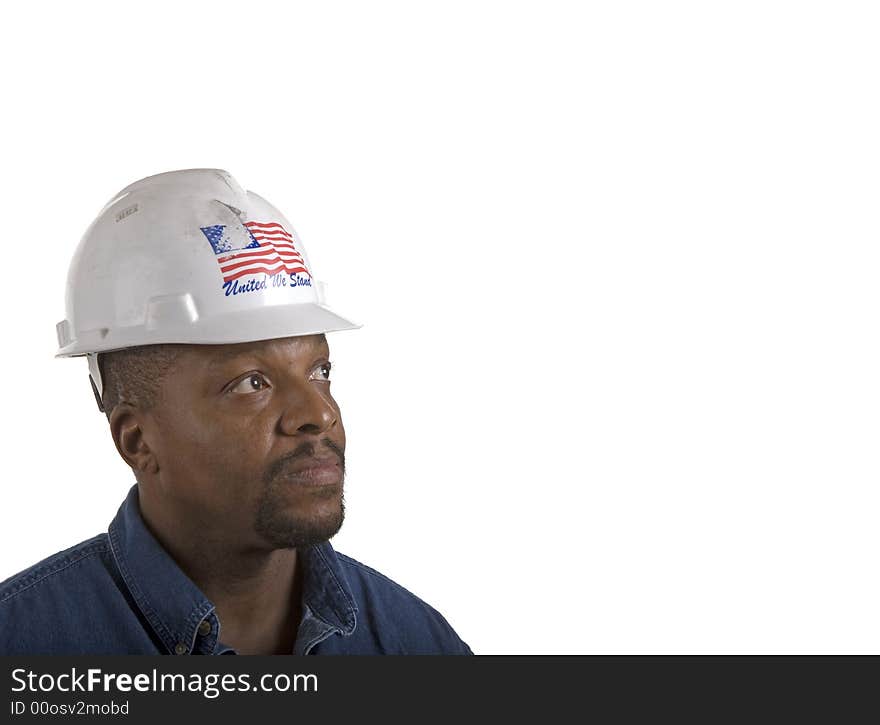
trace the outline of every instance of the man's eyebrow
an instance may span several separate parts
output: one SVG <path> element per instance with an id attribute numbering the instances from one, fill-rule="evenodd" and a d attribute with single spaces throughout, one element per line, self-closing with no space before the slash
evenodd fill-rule
<path id="1" fill-rule="evenodd" d="M 241 350 L 231 349 L 220 349 L 212 351 L 207 365 L 212 368 L 222 365 L 238 358 L 244 357 L 249 355 L 258 356 L 261 351 L 254 349 L 245 349 Z M 315 361 L 329 356 L 329 347 L 326 343 L 326 339 L 320 343 L 315 355 Z"/>
<path id="2" fill-rule="evenodd" d="M 230 361 L 231 360 L 253 353 L 253 350 L 238 350 L 222 349 L 220 350 L 212 351 L 208 361 L 209 367 L 215 367 Z"/>

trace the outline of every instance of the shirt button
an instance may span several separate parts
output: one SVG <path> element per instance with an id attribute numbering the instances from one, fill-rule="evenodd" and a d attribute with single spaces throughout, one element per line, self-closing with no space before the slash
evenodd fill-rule
<path id="1" fill-rule="evenodd" d="M 188 653 L 188 647 L 183 643 L 178 643 L 175 647 L 175 653 L 178 655 L 183 655 Z"/>
<path id="2" fill-rule="evenodd" d="M 204 619 L 200 624 L 198 629 L 200 636 L 206 636 L 210 634 L 212 629 L 210 621 Z"/>

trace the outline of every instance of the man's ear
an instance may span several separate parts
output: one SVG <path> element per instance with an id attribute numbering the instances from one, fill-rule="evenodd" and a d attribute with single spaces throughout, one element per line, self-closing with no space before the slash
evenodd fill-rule
<path id="1" fill-rule="evenodd" d="M 146 419 L 145 412 L 127 403 L 121 402 L 114 407 L 109 418 L 110 430 L 118 452 L 125 462 L 137 473 L 158 473 L 159 467 L 155 453 L 149 445 L 144 431 Z"/>

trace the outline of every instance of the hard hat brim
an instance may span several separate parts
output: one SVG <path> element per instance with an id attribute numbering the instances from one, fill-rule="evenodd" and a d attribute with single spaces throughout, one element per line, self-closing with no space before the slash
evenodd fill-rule
<path id="1" fill-rule="evenodd" d="M 218 344 L 236 344 L 264 340 L 356 329 L 363 327 L 335 313 L 325 306 L 317 303 L 266 306 L 226 313 L 222 315 L 203 317 L 182 325 L 163 325 L 156 329 L 150 329 L 148 325 L 141 325 L 91 331 L 86 335 L 70 341 L 56 352 L 55 357 L 69 357 L 138 346 L 171 343 L 207 345 Z"/>

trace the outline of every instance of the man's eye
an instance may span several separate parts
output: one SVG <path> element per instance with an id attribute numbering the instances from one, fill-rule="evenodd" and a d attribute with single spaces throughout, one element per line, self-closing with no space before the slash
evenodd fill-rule
<path id="1" fill-rule="evenodd" d="M 229 390 L 233 393 L 242 394 L 257 392 L 267 387 L 267 382 L 264 376 L 258 373 L 254 373 L 249 375 L 237 383 L 234 387 Z"/>
<path id="2" fill-rule="evenodd" d="M 321 366 L 315 370 L 319 380 L 329 381 L 331 372 L 332 364 L 328 362 L 321 365 Z"/>

